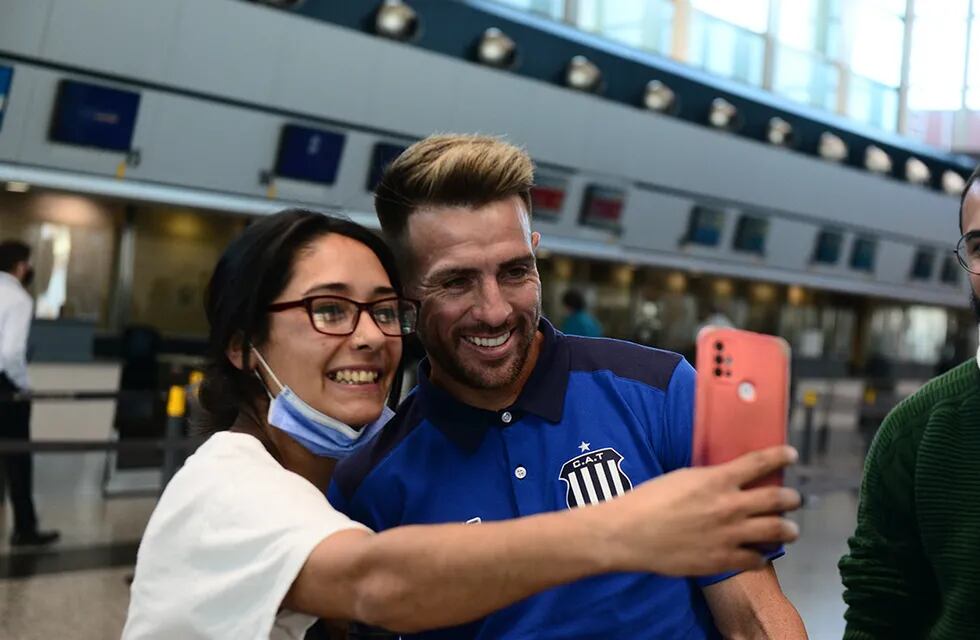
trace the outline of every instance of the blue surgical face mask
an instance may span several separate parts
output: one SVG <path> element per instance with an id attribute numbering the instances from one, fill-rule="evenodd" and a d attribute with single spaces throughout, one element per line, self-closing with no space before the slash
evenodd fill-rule
<path id="1" fill-rule="evenodd" d="M 358 430 L 330 416 L 323 414 L 306 403 L 287 386 L 280 381 L 259 352 L 253 346 L 252 350 L 261 364 L 281 390 L 274 398 L 267 388 L 270 399 L 270 404 L 267 417 L 270 425 L 286 433 L 294 440 L 315 455 L 337 459 L 343 459 L 371 440 L 374 436 L 395 413 L 386 405 L 378 419 Z"/>

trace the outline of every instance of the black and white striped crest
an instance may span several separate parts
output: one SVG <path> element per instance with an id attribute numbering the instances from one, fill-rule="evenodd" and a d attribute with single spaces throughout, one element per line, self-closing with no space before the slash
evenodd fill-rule
<path id="1" fill-rule="evenodd" d="M 567 485 L 566 499 L 569 508 L 596 503 L 614 498 L 632 489 L 632 482 L 619 466 L 624 457 L 613 448 L 604 448 L 591 452 L 584 453 L 566 462 L 561 469 L 560 477 Z"/>

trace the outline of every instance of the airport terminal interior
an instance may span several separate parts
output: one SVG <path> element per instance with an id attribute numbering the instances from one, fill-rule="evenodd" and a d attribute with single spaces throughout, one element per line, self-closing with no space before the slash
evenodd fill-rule
<path id="1" fill-rule="evenodd" d="M 58 0 L 0 0 L 0 240 L 19 240 L 32 247 L 34 316 L 27 350 L 32 399 L 33 491 L 41 528 L 62 534 L 52 545 L 10 545 L 13 522 L 9 498 L 0 511 L 0 638 L 101 640 L 121 636 L 140 539 L 165 483 L 187 454 L 160 445 L 193 432 L 196 388 L 205 365 L 208 327 L 201 301 L 216 261 L 231 241 L 257 219 L 289 206 L 336 212 L 378 230 L 372 193 L 387 165 L 414 142 L 436 132 L 490 133 L 525 148 L 536 164 L 531 226 L 542 235 L 537 257 L 544 315 L 559 327 L 568 313 L 562 297 L 578 291 L 604 335 L 680 353 L 693 363 L 698 329 L 717 323 L 784 338 L 793 351 L 788 439 L 802 457 L 784 480 L 805 495 L 805 506 L 793 515 L 802 535 L 775 564 L 781 585 L 815 640 L 841 638 L 845 625 L 839 562 L 854 531 L 865 455 L 885 414 L 927 381 L 977 354 L 977 319 L 971 307 L 968 275 L 957 258 L 959 198 L 980 157 L 980 0 Z M 173 417 L 172 387 L 187 390 L 186 410 Z M 416 378 L 408 367 L 403 393 Z"/>

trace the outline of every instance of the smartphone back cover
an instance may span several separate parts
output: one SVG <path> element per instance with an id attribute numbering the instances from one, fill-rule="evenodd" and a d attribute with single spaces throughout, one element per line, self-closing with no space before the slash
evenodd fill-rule
<path id="1" fill-rule="evenodd" d="M 789 394 L 789 346 L 782 338 L 733 329 L 707 327 L 698 334 L 696 363 L 697 375 L 693 460 L 695 465 L 713 465 L 729 461 L 751 451 L 786 443 Z M 781 476 L 766 479 L 763 484 L 779 484 Z"/>

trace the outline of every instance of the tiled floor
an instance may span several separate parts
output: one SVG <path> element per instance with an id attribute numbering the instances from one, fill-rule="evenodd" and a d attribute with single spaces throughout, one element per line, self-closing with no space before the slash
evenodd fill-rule
<path id="1" fill-rule="evenodd" d="M 14 576 L 34 572 L 33 578 L 0 577 L 0 637 L 4 640 L 45 640 L 59 638 L 102 640 L 119 637 L 128 603 L 128 582 L 137 542 L 153 507 L 153 498 L 105 498 L 93 493 L 52 495 L 50 485 L 38 499 L 43 525 L 62 529 L 64 540 L 48 554 L 11 552 L 6 542 L 9 524 L 6 514 L 0 518 L 0 576 Z M 856 508 L 856 489 L 860 474 L 861 457 L 859 440 L 849 431 L 836 427 L 831 433 L 829 453 L 787 479 L 790 484 L 801 486 L 809 498 L 806 507 L 795 516 L 802 529 L 802 538 L 776 565 L 784 590 L 800 610 L 812 638 L 822 640 L 840 638 L 843 630 L 841 588 L 836 563 L 845 550 L 846 537 L 852 532 Z"/>

